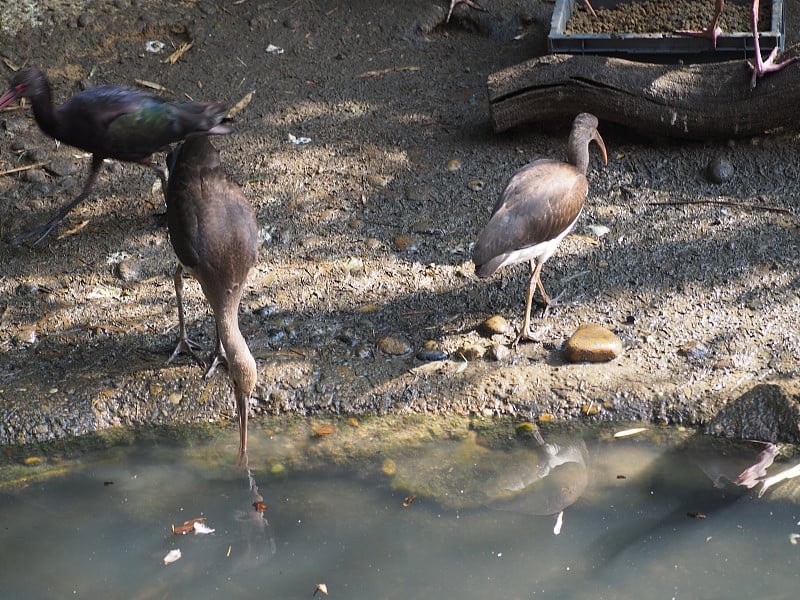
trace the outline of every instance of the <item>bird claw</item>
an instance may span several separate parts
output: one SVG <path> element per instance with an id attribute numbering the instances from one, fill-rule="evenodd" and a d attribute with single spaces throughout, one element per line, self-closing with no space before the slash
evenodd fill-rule
<path id="1" fill-rule="evenodd" d="M 795 56 L 777 64 L 775 60 L 779 51 L 779 47 L 775 46 L 766 60 L 763 60 L 757 53 L 755 63 L 748 61 L 748 65 L 752 72 L 751 88 L 755 88 L 758 78 L 768 73 L 776 72 L 797 61 L 799 57 Z"/>
<path id="2" fill-rule="evenodd" d="M 445 23 L 449 22 L 456 5 L 463 4 L 469 7 L 482 12 L 489 12 L 473 0 L 451 0 L 449 9 L 447 17 Z"/>
<path id="3" fill-rule="evenodd" d="M 540 302 L 541 301 L 536 301 L 542 308 L 541 318 L 545 318 L 549 313 L 551 309 L 570 304 L 569 302 L 560 301 L 565 292 L 563 290 L 555 297 L 549 297 Z"/>
<path id="4" fill-rule="evenodd" d="M 11 239 L 10 242 L 12 246 L 18 246 L 28 239 L 36 236 L 40 236 L 33 243 L 33 245 L 37 245 L 45 239 L 59 223 L 60 219 L 59 220 L 50 222 L 44 225 L 35 228 L 29 231 L 19 234 Z"/>
<path id="5" fill-rule="evenodd" d="M 209 379 L 214 373 L 219 365 L 224 364 L 227 368 L 227 358 L 224 352 L 216 351 L 211 358 L 210 363 L 204 374 L 204 379 Z"/>
<path id="6" fill-rule="evenodd" d="M 201 350 L 202 346 L 199 344 L 185 337 L 181 339 L 170 357 L 165 364 L 169 365 L 178 355 L 186 353 L 188 354 L 201 366 L 205 368 L 205 362 L 196 355 L 195 350 Z"/>
<path id="7" fill-rule="evenodd" d="M 709 39 L 712 43 L 713 50 L 717 48 L 717 40 L 720 35 L 722 35 L 723 30 L 718 26 L 713 28 L 707 28 L 698 31 L 686 30 L 680 30 L 674 31 L 675 35 L 691 37 L 701 37 Z"/>
<path id="8" fill-rule="evenodd" d="M 546 333 L 550 330 L 551 326 L 549 325 L 545 325 L 532 332 L 529 327 L 521 329 L 519 333 L 512 344 L 512 348 L 516 348 L 520 341 L 530 341 L 538 343 L 542 342 Z"/>

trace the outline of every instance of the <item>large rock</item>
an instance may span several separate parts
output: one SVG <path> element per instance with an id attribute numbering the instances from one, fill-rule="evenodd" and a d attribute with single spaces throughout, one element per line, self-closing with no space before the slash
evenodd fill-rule
<path id="1" fill-rule="evenodd" d="M 573 363 L 582 362 L 604 362 L 612 360 L 620 355 L 622 351 L 622 342 L 614 333 L 604 327 L 594 324 L 582 324 L 572 335 L 565 344 L 563 348 L 563 355 L 566 360 Z"/>

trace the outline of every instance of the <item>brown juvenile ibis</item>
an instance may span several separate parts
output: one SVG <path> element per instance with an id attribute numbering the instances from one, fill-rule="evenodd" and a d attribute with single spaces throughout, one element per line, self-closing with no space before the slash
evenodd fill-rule
<path id="1" fill-rule="evenodd" d="M 555 302 L 547 294 L 541 282 L 540 275 L 543 265 L 554 252 L 561 241 L 573 228 L 581 212 L 588 190 L 586 174 L 589 161 L 589 143 L 594 140 L 600 148 L 604 163 L 608 164 L 605 143 L 597 131 L 598 121 L 596 117 L 588 113 L 581 113 L 574 120 L 568 143 L 568 163 L 549 159 L 540 159 L 526 165 L 514 174 L 494 206 L 489 222 L 479 236 L 473 251 L 473 260 L 478 278 L 488 278 L 503 266 L 530 261 L 530 280 L 528 285 L 525 316 L 522 328 L 515 340 L 515 346 L 521 339 L 536 340 L 530 330 L 530 316 L 532 302 L 537 285 L 541 294 L 546 312 Z"/>
<path id="2" fill-rule="evenodd" d="M 198 281 L 212 309 L 216 325 L 216 349 L 205 376 L 210 376 L 219 362 L 226 363 L 233 385 L 240 430 L 239 462 L 243 461 L 247 448 L 247 424 L 249 400 L 257 379 L 256 363 L 238 326 L 238 309 L 248 275 L 257 260 L 259 248 L 258 227 L 253 210 L 237 184 L 230 179 L 221 166 L 218 153 L 206 135 L 188 137 L 168 155 L 169 178 L 167 189 L 167 223 L 171 242 L 179 262 L 174 278 L 179 319 L 179 343 L 170 360 L 183 351 L 192 352 L 196 345 L 187 338 L 183 309 L 183 288 L 182 273 L 184 269 Z"/>
<path id="3" fill-rule="evenodd" d="M 21 97 L 30 98 L 35 119 L 43 132 L 59 141 L 92 153 L 92 161 L 88 177 L 79 195 L 64 207 L 46 224 L 18 236 L 12 242 L 16 244 L 32 236 L 39 236 L 35 243 L 41 242 L 75 206 L 89 196 L 105 158 L 143 164 L 155 172 L 166 190 L 164 171 L 150 161 L 151 155 L 192 134 L 227 134 L 231 129 L 220 124 L 226 113 L 226 106 L 220 103 L 192 102 L 171 102 L 134 89 L 111 85 L 97 86 L 76 94 L 60 106 L 53 106 L 50 85 L 44 73 L 37 68 L 28 68 L 13 75 L 9 89 L 0 99 L 0 109 Z"/>
<path id="4" fill-rule="evenodd" d="M 775 47 L 765 61 L 761 55 L 758 28 L 760 0 L 753 0 L 751 11 L 752 26 L 754 47 L 755 63 L 747 62 L 752 72 L 751 87 L 755 87 L 758 78 L 768 73 L 778 71 L 798 60 L 798 57 L 793 57 L 779 63 L 775 61 L 779 48 Z M 722 31 L 718 24 L 720 16 L 724 6 L 724 0 L 715 0 L 715 9 L 711 24 L 705 29 L 698 31 L 677 31 L 676 34 L 706 37 L 712 41 L 713 48 L 717 47 L 717 39 Z"/>

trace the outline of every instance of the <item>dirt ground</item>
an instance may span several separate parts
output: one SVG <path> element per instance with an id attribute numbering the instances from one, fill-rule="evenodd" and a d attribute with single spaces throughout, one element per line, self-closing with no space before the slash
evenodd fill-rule
<path id="1" fill-rule="evenodd" d="M 355 0 L 77 1 L 16 3 L 18 15 L 4 9 L 0 46 L 4 81 L 22 64 L 36 64 L 48 74 L 59 103 L 89 84 L 162 85 L 166 97 L 238 102 L 253 90 L 252 100 L 234 117 L 235 134 L 214 139 L 227 170 L 241 183 L 258 216 L 264 246 L 241 308 L 241 326 L 260 367 L 252 413 L 258 414 L 513 414 L 526 419 L 642 420 L 697 426 L 730 436 L 800 442 L 798 391 L 800 257 L 797 213 L 800 208 L 800 138 L 794 133 L 714 144 L 644 137 L 619 127 L 599 124 L 610 155 L 606 168 L 593 150 L 589 198 L 576 228 L 543 269 L 544 285 L 570 301 L 540 322 L 544 342 L 509 347 L 522 320 L 527 269 L 517 265 L 481 282 L 473 274 L 471 247 L 510 175 L 527 162 L 543 156 L 562 158 L 569 124 L 497 135 L 491 131 L 485 87 L 488 74 L 544 53 L 553 5 L 540 1 L 485 0 L 486 14 L 459 7 L 447 25 L 445 0 Z M 155 228 L 153 215 L 163 210 L 163 197 L 150 170 L 127 164 L 107 164 L 92 197 L 70 215 L 60 229 L 39 245 L 11 246 L 9 238 L 44 221 L 79 191 L 89 165 L 87 157 L 42 135 L 26 109 L 0 112 L 0 171 L 48 160 L 47 166 L 0 177 L 0 445 L 48 440 L 123 425 L 211 422 L 232 416 L 231 386 L 223 369 L 208 382 L 187 358 L 164 365 L 176 342 L 177 322 L 171 276 L 176 263 L 164 229 Z M 558 348 L 585 321 L 607 326 L 625 343 L 622 356 L 607 364 L 564 364 Z M 189 283 L 187 307 L 191 337 L 212 349 L 214 322 L 197 285 Z M 508 318 L 514 331 L 486 338 L 477 327 L 494 313 Z M 733 173 L 723 184 L 708 181 L 705 166 L 714 159 L 727 161 Z M 786 1 L 787 31 L 798 32 L 800 1 Z M 164 59 L 187 41 L 194 43 L 173 65 Z M 166 44 L 159 54 L 144 49 L 150 40 Z"/>

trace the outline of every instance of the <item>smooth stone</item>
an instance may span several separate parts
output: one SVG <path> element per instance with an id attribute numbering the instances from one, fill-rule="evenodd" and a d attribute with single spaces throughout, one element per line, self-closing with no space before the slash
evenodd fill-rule
<path id="1" fill-rule="evenodd" d="M 492 315 L 479 325 L 479 332 L 485 337 L 490 337 L 494 335 L 505 334 L 512 330 L 511 329 L 510 325 L 506 319 L 499 315 Z"/>
<path id="2" fill-rule="evenodd" d="M 505 360 L 511 355 L 511 350 L 506 346 L 502 344 L 498 343 L 493 343 L 487 355 L 489 359 L 500 362 Z"/>
<path id="3" fill-rule="evenodd" d="M 86 27 L 94 23 L 95 19 L 94 15 L 90 13 L 83 13 L 78 16 L 77 23 L 78 27 Z"/>
<path id="4" fill-rule="evenodd" d="M 395 249 L 401 252 L 412 251 L 417 250 L 416 244 L 412 236 L 406 235 L 399 235 L 394 238 L 393 243 Z"/>
<path id="5" fill-rule="evenodd" d="M 23 178 L 26 182 L 39 185 L 47 184 L 48 179 L 45 173 L 42 169 L 30 169 L 26 171 L 25 170 Z"/>
<path id="6" fill-rule="evenodd" d="M 486 348 L 476 344 L 466 343 L 457 350 L 454 354 L 454 356 L 462 360 L 473 361 L 481 359 L 486 355 Z"/>
<path id="7" fill-rule="evenodd" d="M 124 281 L 133 281 L 139 279 L 140 271 L 138 263 L 132 260 L 125 259 L 119 262 L 116 267 L 116 275 Z"/>
<path id="8" fill-rule="evenodd" d="M 594 324 L 582 324 L 572 335 L 563 346 L 563 356 L 567 361 L 575 363 L 580 362 L 606 362 L 612 360 L 620 355 L 622 351 L 622 342 L 614 333 L 604 327 Z"/>
<path id="9" fill-rule="evenodd" d="M 422 361 L 430 362 L 433 361 L 445 360 L 447 358 L 447 354 L 441 350 L 439 343 L 435 340 L 427 340 L 423 345 L 422 349 L 417 352 L 416 358 Z"/>
<path id="10" fill-rule="evenodd" d="M 49 164 L 45 165 L 44 169 L 53 175 L 60 177 L 70 176 L 77 172 L 77 165 L 71 160 L 63 158 L 54 158 Z"/>
<path id="11" fill-rule="evenodd" d="M 412 347 L 408 341 L 398 336 L 388 335 L 380 339 L 378 343 L 379 349 L 385 354 L 393 356 L 400 356 L 408 354 L 412 351 Z"/>
<path id="12" fill-rule="evenodd" d="M 708 164 L 706 170 L 706 176 L 711 182 L 719 184 L 726 182 L 732 178 L 733 174 L 733 165 L 726 159 L 718 156 L 711 159 Z"/>

